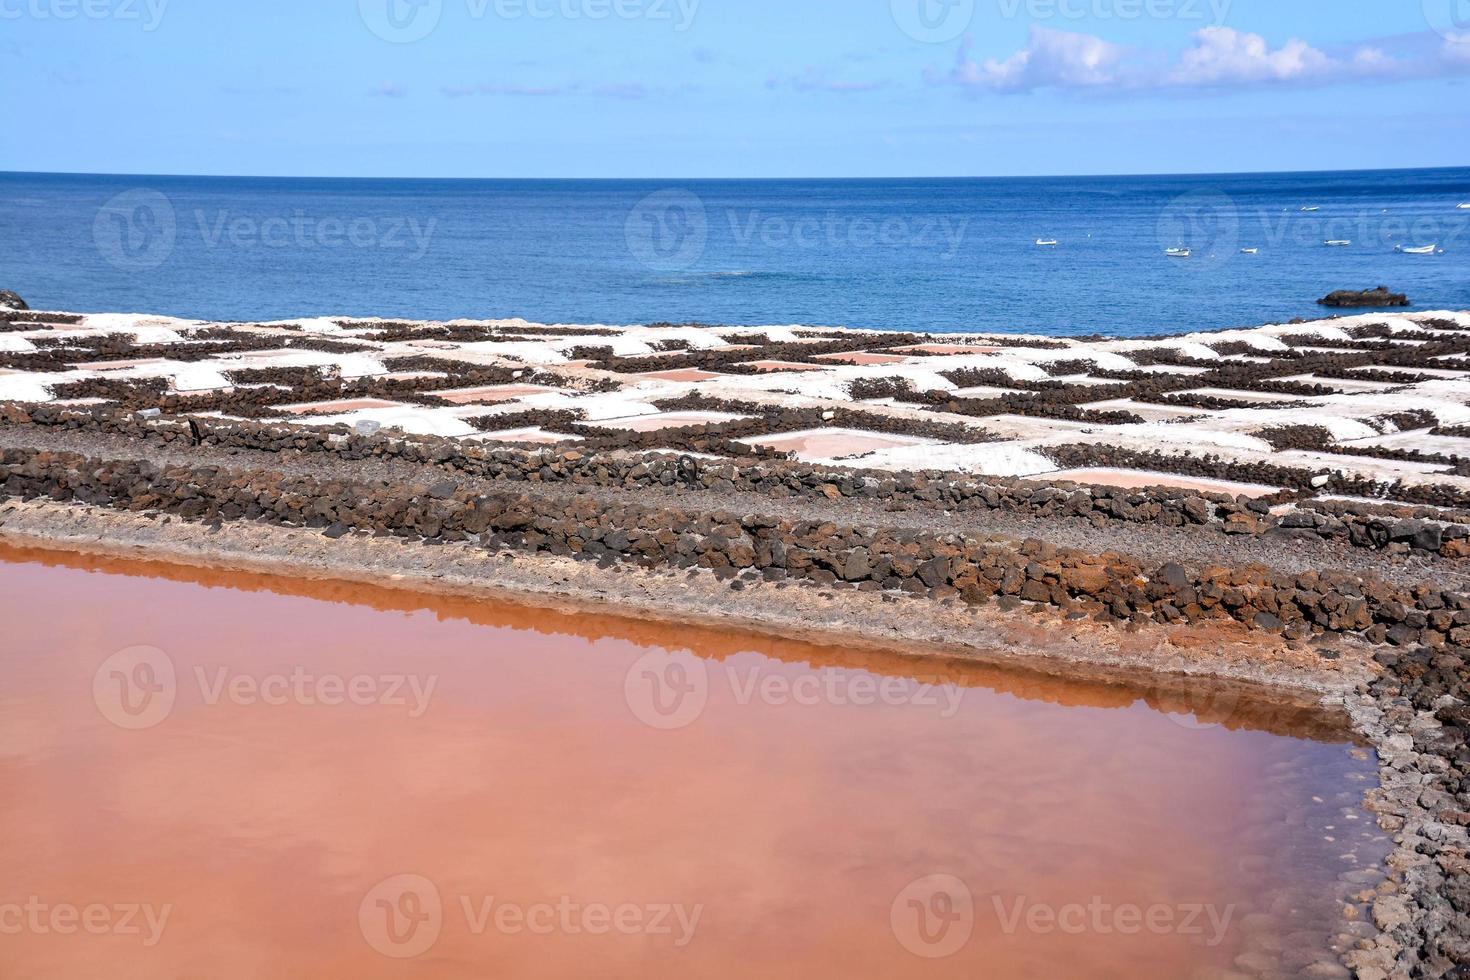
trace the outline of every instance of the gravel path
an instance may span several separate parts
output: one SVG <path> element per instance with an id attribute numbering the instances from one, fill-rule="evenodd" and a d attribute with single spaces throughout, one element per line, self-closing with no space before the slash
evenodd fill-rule
<path id="1" fill-rule="evenodd" d="M 1099 528 L 1077 517 L 1041 517 L 997 511 L 947 512 L 920 505 L 892 511 L 884 501 L 785 498 L 747 492 L 644 487 L 624 489 L 570 484 L 474 480 L 455 473 L 456 482 L 486 491 L 507 489 L 547 498 L 581 494 L 611 501 L 634 493 L 644 505 L 768 514 L 799 521 L 828 521 L 933 533 L 963 533 L 974 537 L 1016 540 L 1035 538 L 1093 553 L 1115 552 L 1154 562 L 1175 561 L 1190 566 L 1258 564 L 1291 573 L 1327 568 L 1373 575 L 1403 586 L 1432 581 L 1441 588 L 1470 589 L 1470 561 L 1448 561 L 1421 555 L 1394 555 L 1341 545 L 1314 537 L 1228 536 L 1213 529 L 1113 522 Z M 434 466 L 382 459 L 348 460 L 329 454 L 283 454 L 231 448 L 196 447 L 188 450 L 141 444 L 124 436 L 26 427 L 0 427 L 0 448 L 27 448 L 62 451 L 115 459 L 146 458 L 158 464 L 213 465 L 234 469 L 273 469 L 290 475 L 351 481 L 381 481 L 405 486 L 443 480 L 444 472 Z"/>

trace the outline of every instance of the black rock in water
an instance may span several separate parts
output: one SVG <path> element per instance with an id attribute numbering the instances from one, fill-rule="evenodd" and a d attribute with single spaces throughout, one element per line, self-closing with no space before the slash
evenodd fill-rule
<path id="1" fill-rule="evenodd" d="M 17 293 L 9 290 L 0 290 L 0 308 L 23 311 L 30 309 L 25 302 Z"/>
<path id="2" fill-rule="evenodd" d="M 1405 307 L 1411 305 L 1408 297 L 1404 294 L 1390 292 L 1387 287 L 1380 286 L 1375 289 L 1362 291 L 1338 290 L 1317 301 L 1319 305 L 1343 308 L 1397 307 Z"/>

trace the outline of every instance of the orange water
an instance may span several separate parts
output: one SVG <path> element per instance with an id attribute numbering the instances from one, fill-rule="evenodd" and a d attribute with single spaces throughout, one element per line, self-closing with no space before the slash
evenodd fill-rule
<path id="1" fill-rule="evenodd" d="M 1331 829 L 1366 786 L 1372 763 L 1313 718 L 1209 692 L 1186 697 L 712 631 L 350 586 L 0 549 L 0 842 L 0 977 L 1191 977 L 1229 966 L 1246 948 L 1248 916 L 1287 909 L 1325 936 L 1333 913 L 1332 878 L 1370 857 L 1370 834 Z"/>

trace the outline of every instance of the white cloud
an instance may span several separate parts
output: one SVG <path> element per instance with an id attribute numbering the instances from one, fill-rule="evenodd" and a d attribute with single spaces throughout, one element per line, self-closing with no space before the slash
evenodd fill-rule
<path id="1" fill-rule="evenodd" d="M 1192 34 L 1190 45 L 1169 61 L 1089 35 L 1033 26 L 1026 46 L 1002 60 L 975 61 L 969 37 L 962 41 L 954 68 L 947 72 L 927 72 L 930 82 L 1001 93 L 1023 93 L 1046 89 L 1085 91 L 1120 90 L 1158 90 L 1269 85 L 1319 85 L 1360 81 L 1444 77 L 1470 71 L 1470 45 L 1448 40 L 1438 44 L 1424 43 L 1409 46 L 1408 52 L 1396 57 L 1371 44 L 1330 53 L 1293 38 L 1274 48 L 1262 35 L 1211 25 Z"/>
<path id="2" fill-rule="evenodd" d="M 1084 87 L 1115 84 L 1127 56 L 1127 50 L 1093 36 L 1033 26 L 1026 47 L 1002 61 L 987 59 L 982 65 L 973 61 L 969 56 L 970 37 L 962 41 L 958 63 L 951 78 L 960 84 L 987 88 L 997 91 L 1027 91 L 1047 86 Z"/>
<path id="3" fill-rule="evenodd" d="M 1343 67 L 1322 52 L 1297 39 L 1292 39 L 1273 51 L 1262 35 L 1239 32 L 1229 27 L 1205 27 L 1194 34 L 1194 45 L 1182 53 L 1176 65 L 1165 78 L 1168 85 L 1206 85 L 1263 82 L 1283 82 L 1322 78 Z"/>

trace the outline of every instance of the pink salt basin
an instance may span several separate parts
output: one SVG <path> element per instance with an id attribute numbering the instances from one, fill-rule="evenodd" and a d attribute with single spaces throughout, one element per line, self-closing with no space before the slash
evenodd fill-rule
<path id="1" fill-rule="evenodd" d="M 1135 489 L 1158 486 L 1259 498 L 1280 492 L 1281 488 L 1261 485 L 1183 476 L 1158 472 L 1100 468 L 1079 468 L 1038 475 L 1030 478 L 1037 481 L 1061 481 Z"/>
<path id="2" fill-rule="evenodd" d="M 638 374 L 634 377 L 656 380 L 662 380 L 678 382 L 697 382 L 715 379 L 721 377 L 719 373 L 696 369 L 672 369 L 674 370 L 647 372 Z"/>
<path id="3" fill-rule="evenodd" d="M 309 415 L 325 414 L 329 415 L 371 409 L 399 408 L 412 411 L 414 406 L 380 399 L 364 398 L 358 399 L 340 400 L 277 406 L 277 410 L 288 414 Z"/>
<path id="4" fill-rule="evenodd" d="M 550 392 L 555 389 L 536 385 L 493 385 L 434 392 L 435 396 L 455 404 L 490 404 L 510 401 L 520 397 Z"/>
<path id="5" fill-rule="evenodd" d="M 128 369 L 138 367 L 154 366 L 168 363 L 162 358 L 149 358 L 143 359 L 91 362 L 79 363 L 72 366 L 78 370 L 89 370 L 102 372 Z"/>
<path id="6" fill-rule="evenodd" d="M 749 443 L 785 452 L 794 452 L 803 459 L 830 459 L 860 455 L 879 450 L 929 444 L 925 440 L 903 436 L 850 429 L 832 428 L 774 435 L 745 440 Z"/>

